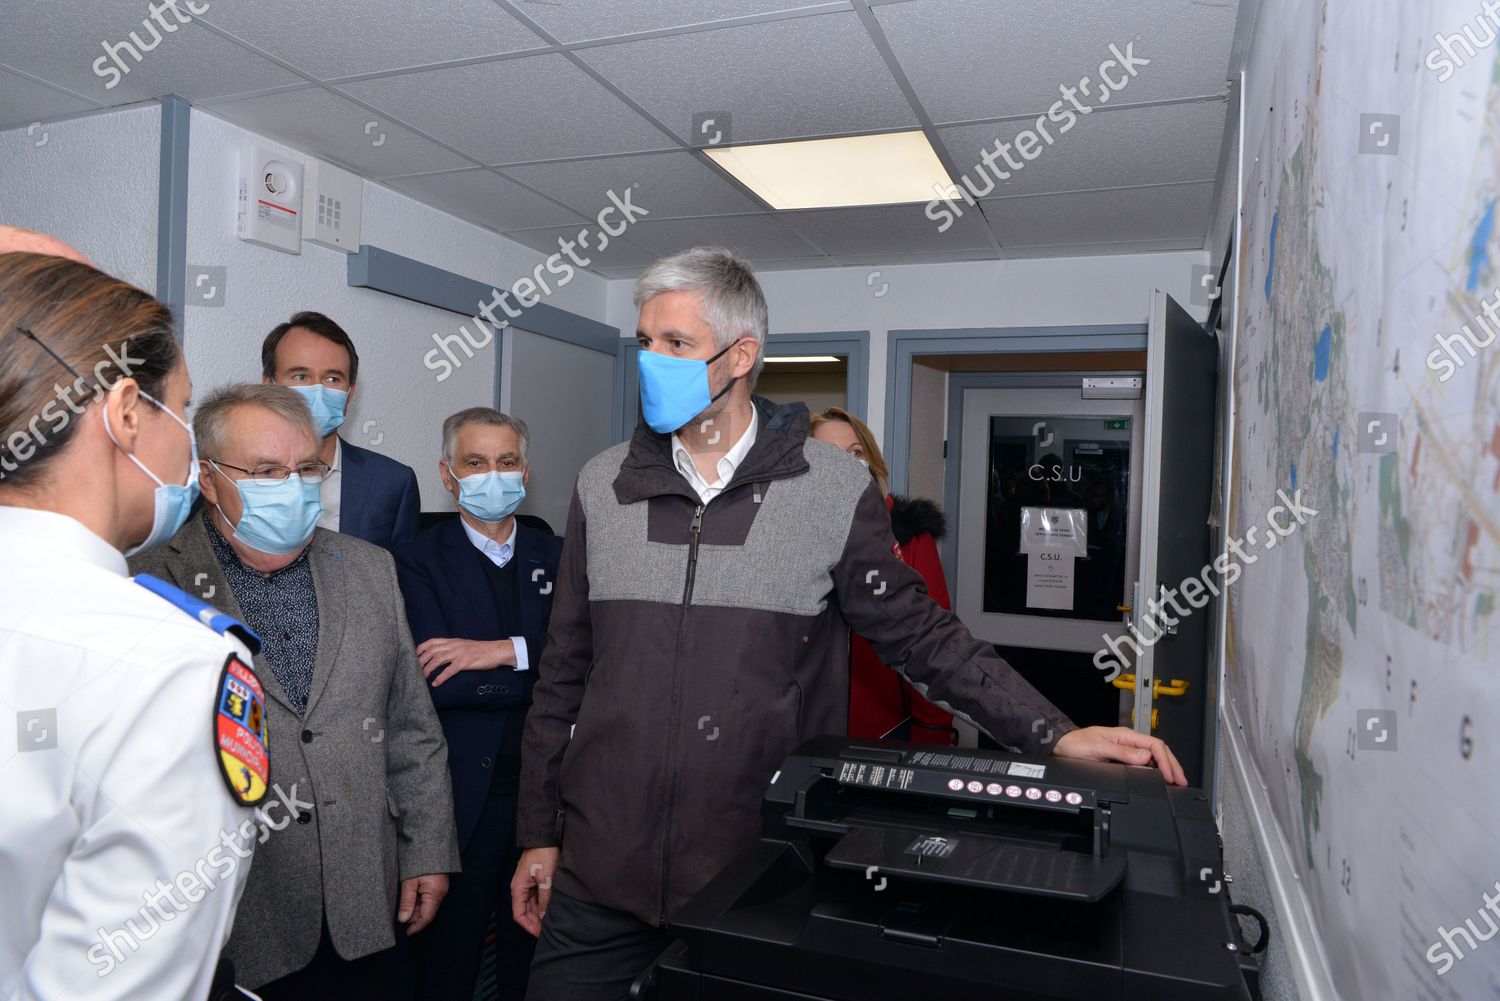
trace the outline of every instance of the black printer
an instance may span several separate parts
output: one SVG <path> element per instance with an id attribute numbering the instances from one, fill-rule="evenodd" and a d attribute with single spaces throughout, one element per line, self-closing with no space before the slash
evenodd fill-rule
<path id="1" fill-rule="evenodd" d="M 660 1001 L 910 1001 L 1043 1001 L 1247 1001 L 1258 996 L 1257 966 L 1230 910 L 1219 837 L 1203 791 L 1169 787 L 1154 768 L 1087 763 L 972 749 L 826 737 L 805 743 L 785 761 L 765 793 L 763 837 L 675 914 L 668 928 L 678 939 L 634 985 L 632 997 Z"/>

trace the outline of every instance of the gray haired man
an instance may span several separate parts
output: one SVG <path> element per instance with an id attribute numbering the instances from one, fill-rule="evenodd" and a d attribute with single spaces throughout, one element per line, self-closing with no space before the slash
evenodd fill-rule
<path id="1" fill-rule="evenodd" d="M 315 527 L 321 512 L 319 488 L 326 473 L 310 411 L 298 393 L 276 385 L 240 385 L 212 392 L 193 415 L 205 507 L 167 542 L 131 560 L 131 571 L 149 573 L 206 598 L 257 632 L 264 644 L 254 663 L 269 695 L 266 712 L 276 799 L 265 807 L 269 832 L 257 851 L 226 950 L 241 981 L 266 998 L 380 997 L 384 950 L 394 945 L 393 917 L 414 933 L 430 923 L 459 863 L 444 737 L 417 662 L 391 555 L 373 544 Z"/>
<path id="2" fill-rule="evenodd" d="M 437 524 L 396 552 L 396 563 L 413 640 L 447 739 L 462 868 L 435 924 L 413 940 L 420 1001 L 472 998 L 490 920 L 498 906 L 504 918 L 507 882 L 517 859 L 514 841 L 521 740 L 537 661 L 545 649 L 552 594 L 562 543 L 559 537 L 519 523 L 516 511 L 524 498 L 529 471 L 529 433 L 524 421 L 484 406 L 456 412 L 444 422 L 439 472 L 458 509 L 458 517 Z M 522 998 L 534 942 L 525 932 L 504 920 L 495 935 L 495 986 L 501 999 Z"/>
<path id="3" fill-rule="evenodd" d="M 510 887 L 514 919 L 539 937 L 531 974 L 529 1001 L 626 999 L 631 983 L 669 941 L 663 926 L 673 913 L 760 834 L 760 801 L 770 777 L 793 747 L 815 735 L 845 732 L 848 688 L 848 625 L 932 702 L 983 729 L 1000 743 L 1036 753 L 1143 764 L 1155 760 L 1170 782 L 1186 784 L 1180 765 L 1161 741 L 1121 727 L 1077 727 L 927 594 L 921 577 L 897 557 L 884 497 L 868 472 L 833 446 L 809 439 L 807 408 L 751 397 L 768 328 L 767 305 L 749 265 L 725 250 L 708 246 L 653 263 L 635 285 L 643 418 L 631 440 L 590 459 L 578 477 L 567 525 L 546 653 L 541 657 L 524 742 L 517 840 L 524 849 Z M 1062 735 L 1044 747 L 1038 730 Z"/>

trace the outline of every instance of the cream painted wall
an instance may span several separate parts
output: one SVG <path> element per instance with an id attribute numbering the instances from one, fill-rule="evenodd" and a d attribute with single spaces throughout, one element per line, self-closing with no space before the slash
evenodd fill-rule
<path id="1" fill-rule="evenodd" d="M 906 493 L 912 496 L 926 498 L 943 505 L 945 461 L 942 452 L 945 438 L 947 414 L 947 372 L 918 364 L 913 366 L 910 443 Z"/>
<path id="2" fill-rule="evenodd" d="M 801 401 L 814 413 L 833 406 L 844 407 L 847 403 L 847 374 L 840 372 L 800 372 L 784 371 L 783 366 L 767 365 L 758 382 L 756 392 L 779 402 Z"/>

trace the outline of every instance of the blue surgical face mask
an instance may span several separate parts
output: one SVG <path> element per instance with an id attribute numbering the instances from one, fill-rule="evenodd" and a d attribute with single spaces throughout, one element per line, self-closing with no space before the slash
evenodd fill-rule
<path id="1" fill-rule="evenodd" d="M 155 482 L 153 523 L 148 536 L 140 543 L 125 550 L 124 555 L 128 557 L 162 542 L 173 536 L 185 522 L 199 493 L 199 465 L 195 437 L 190 426 L 165 406 L 147 393 L 139 393 L 186 430 L 190 442 L 191 456 L 187 482 L 182 485 L 165 483 L 134 455 L 127 452 L 126 457 Z M 113 433 L 108 420 L 107 407 L 101 406 L 100 411 L 106 433 L 118 449 L 119 444 Z"/>
<path id="2" fill-rule="evenodd" d="M 242 511 L 233 533 L 235 539 L 258 551 L 273 555 L 287 555 L 297 550 L 308 541 L 322 515 L 321 484 L 304 482 L 295 472 L 282 481 L 271 484 L 259 483 L 249 479 L 232 481 L 213 460 L 209 460 L 224 480 L 234 483 L 241 499 Z M 222 508 L 215 505 L 227 523 Z"/>
<path id="3" fill-rule="evenodd" d="M 344 423 L 348 396 L 347 391 L 333 389 L 320 384 L 311 386 L 293 386 L 289 387 L 303 396 L 312 414 L 319 438 L 323 438 L 332 433 Z"/>
<path id="4" fill-rule="evenodd" d="M 642 350 L 638 354 L 638 366 L 642 411 L 645 421 L 653 430 L 663 434 L 672 433 L 683 427 L 727 392 L 735 380 L 731 379 L 717 395 L 711 393 L 708 366 L 733 347 L 733 343 L 707 360 L 684 358 Z"/>
<path id="5" fill-rule="evenodd" d="M 491 524 L 501 522 L 513 513 L 525 497 L 524 473 L 519 471 L 492 471 L 467 475 L 457 480 L 460 489 L 458 502 L 461 508 L 479 521 Z"/>

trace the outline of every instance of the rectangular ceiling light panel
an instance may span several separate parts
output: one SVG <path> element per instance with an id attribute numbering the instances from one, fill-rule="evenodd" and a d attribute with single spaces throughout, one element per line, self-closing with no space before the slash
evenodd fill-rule
<path id="1" fill-rule="evenodd" d="M 739 146 L 705 148 L 703 152 L 774 208 L 784 210 L 921 202 L 930 200 L 940 191 L 951 190 L 954 186 L 923 131 L 913 131 Z"/>

